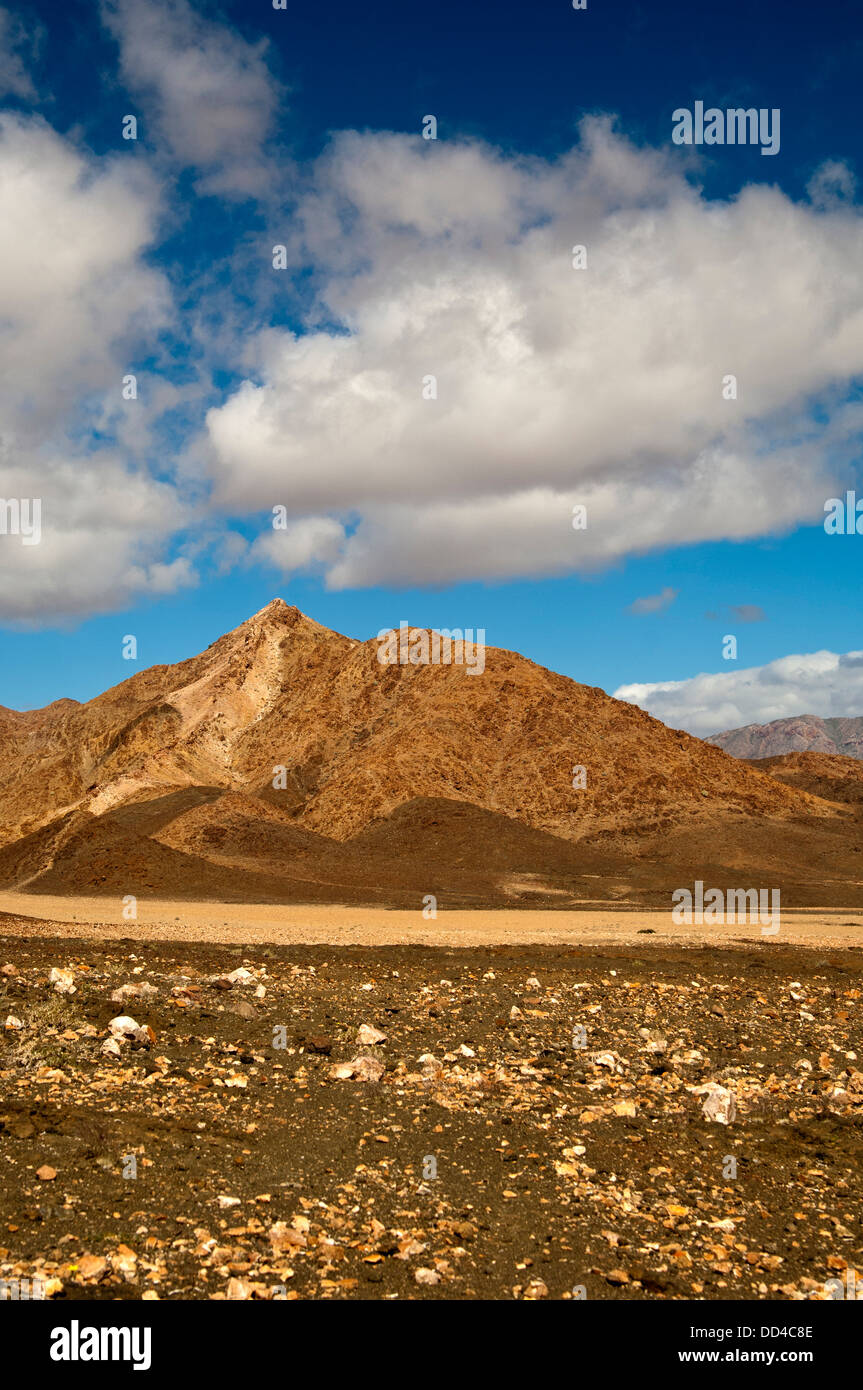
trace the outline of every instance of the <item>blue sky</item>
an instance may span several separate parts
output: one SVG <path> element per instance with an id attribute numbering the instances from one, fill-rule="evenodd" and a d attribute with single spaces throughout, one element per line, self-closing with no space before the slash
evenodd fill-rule
<path id="1" fill-rule="evenodd" d="M 3 497 L 41 497 L 45 523 L 38 547 L 0 535 L 0 704 L 29 709 L 65 695 L 85 700 L 143 666 L 190 656 L 279 594 L 321 622 L 361 640 L 392 624 L 485 628 L 486 639 L 611 693 L 620 689 L 668 722 L 700 732 L 797 713 L 863 714 L 859 582 L 862 536 L 826 536 L 823 502 L 860 481 L 863 284 L 859 86 L 863 31 L 856 5 L 589 2 L 585 12 L 560 3 L 213 7 L 161 0 L 2 10 L 0 190 L 15 214 L 0 241 L 0 489 Z M 705 105 L 780 109 L 781 150 L 765 157 L 758 146 L 673 146 L 673 111 Z M 575 501 L 588 505 L 587 532 L 569 524 Z M 120 657 L 125 634 L 138 637 L 137 665 Z M 736 374 L 740 399 L 721 398 L 724 374 Z M 138 399 L 121 400 L 124 374 L 137 376 Z M 572 269 L 573 244 L 587 245 L 588 269 Z M 289 530 L 272 530 L 274 505 L 287 506 Z M 120 137 L 126 113 L 139 121 L 137 141 Z M 437 141 L 421 139 L 426 114 L 437 117 Z M 724 635 L 737 636 L 737 659 L 722 658 Z M 274 246 L 285 246 L 286 270 L 273 269 Z M 436 379 L 436 398 L 421 395 L 427 372 Z"/>

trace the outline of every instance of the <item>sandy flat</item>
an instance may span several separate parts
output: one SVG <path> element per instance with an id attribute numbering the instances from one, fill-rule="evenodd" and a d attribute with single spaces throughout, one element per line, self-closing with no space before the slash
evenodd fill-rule
<path id="1" fill-rule="evenodd" d="M 718 925 L 679 925 L 672 922 L 670 911 L 638 911 L 611 905 L 571 912 L 538 910 L 439 910 L 436 920 L 424 919 L 422 912 L 333 905 L 276 905 L 138 900 L 136 921 L 124 920 L 119 900 L 94 897 L 60 897 L 0 892 L 0 911 L 21 920 L 0 924 L 1 934 L 55 934 L 54 923 L 69 927 L 63 934 L 86 939 L 132 938 L 233 943 L 475 946 L 499 944 L 569 945 L 610 943 L 639 945 L 766 944 L 822 946 L 863 944 L 863 913 L 850 909 L 804 909 L 782 912 L 779 934 L 765 935 L 758 924 L 741 922 Z"/>

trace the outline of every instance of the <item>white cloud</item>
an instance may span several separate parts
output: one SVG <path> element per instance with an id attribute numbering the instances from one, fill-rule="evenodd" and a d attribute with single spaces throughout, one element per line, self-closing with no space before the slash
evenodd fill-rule
<path id="1" fill-rule="evenodd" d="M 679 591 L 666 585 L 659 594 L 642 597 L 637 599 L 630 605 L 628 610 L 631 614 L 639 616 L 663 611 L 673 603 Z"/>
<path id="2" fill-rule="evenodd" d="M 863 220 L 852 210 L 795 204 L 774 186 L 747 187 L 733 201 L 709 201 L 687 183 L 670 151 L 637 150 L 615 135 L 607 122 L 590 121 L 578 147 L 555 162 L 508 157 L 481 145 L 378 134 L 339 135 L 316 169 L 314 187 L 301 202 L 291 255 L 314 265 L 321 294 L 307 335 L 268 330 L 246 345 L 257 371 L 206 421 L 215 506 L 228 513 L 286 503 L 295 519 L 331 514 L 347 527 L 341 551 L 327 572 L 332 587 L 561 573 L 672 544 L 762 535 L 821 518 L 823 504 L 854 452 L 860 411 L 834 411 L 827 426 L 806 413 L 812 395 L 841 388 L 863 368 Z M 588 504 L 588 528 L 574 532 L 569 521 L 574 503 Z M 721 383 L 730 372 L 738 379 L 738 400 L 724 400 Z M 588 269 L 571 269 L 571 248 L 587 245 Z M 423 399 L 423 380 L 437 380 L 437 399 Z"/>
<path id="3" fill-rule="evenodd" d="M 136 164 L 119 158 L 99 161 L 87 157 L 40 120 L 0 114 L 0 201 L 5 209 L 0 224 L 0 394 L 5 436 L 13 414 L 17 434 L 43 436 L 48 419 L 58 420 L 87 394 L 107 390 L 110 381 L 120 399 L 122 375 L 134 365 L 122 356 L 122 340 L 149 335 L 165 325 L 170 313 L 170 296 L 165 278 L 145 265 L 142 256 L 153 237 L 160 204 L 156 185 Z"/>
<path id="4" fill-rule="evenodd" d="M 201 16 L 184 0 L 108 0 L 103 9 L 107 25 L 120 45 L 121 69 L 128 88 L 144 102 L 144 137 L 164 142 L 174 160 L 202 171 L 201 191 L 224 195 L 257 196 L 265 191 L 270 177 L 262 148 L 271 127 L 280 95 L 266 62 L 267 40 L 249 43 L 231 29 Z M 149 119 L 154 123 L 153 136 L 145 126 Z"/>
<path id="5" fill-rule="evenodd" d="M 614 697 L 638 705 L 668 725 L 704 737 L 754 723 L 761 724 L 784 718 L 809 714 L 821 717 L 853 717 L 863 715 L 863 651 L 840 654 L 824 651 L 786 656 L 760 667 L 714 674 L 700 674 L 684 681 L 623 685 L 614 692 Z"/>
<path id="6" fill-rule="evenodd" d="M 313 565 L 331 563 L 337 558 L 344 535 L 344 529 L 337 521 L 327 517 L 308 517 L 287 525 L 284 529 L 268 530 L 253 543 L 250 554 L 252 559 L 270 563 L 286 573 L 301 569 L 306 569 Z"/>
<path id="7" fill-rule="evenodd" d="M 121 409 L 138 414 L 146 434 L 147 409 L 143 401 L 121 403 L 122 377 L 134 367 L 136 348 L 171 321 L 172 310 L 167 281 L 143 262 L 157 225 L 159 202 L 156 185 L 128 160 L 90 158 L 37 119 L 0 115 L 0 327 L 0 498 L 40 499 L 43 535 L 38 545 L 23 545 L 18 535 L 0 535 L 0 616 L 8 620 L 32 620 L 109 610 L 144 592 L 162 593 L 192 580 L 186 561 L 164 560 L 170 537 L 190 516 L 172 487 L 109 447 L 90 443 L 90 424 Z"/>
<path id="8" fill-rule="evenodd" d="M 12 96 L 25 101 L 32 101 L 37 94 L 25 60 L 34 53 L 42 32 L 41 26 L 30 22 L 29 29 L 19 17 L 5 8 L 0 7 L 0 97 Z"/>
<path id="9" fill-rule="evenodd" d="M 856 189 L 856 179 L 854 173 L 846 163 L 836 160 L 827 160 L 818 167 L 807 184 L 807 193 L 813 205 L 823 208 L 835 207 L 841 203 L 852 200 Z"/>
<path id="10" fill-rule="evenodd" d="M 172 487 L 130 470 L 115 455 L 106 452 L 1 465 L 0 478 L 3 498 L 39 498 L 41 509 L 41 541 L 35 545 L 24 544 L 17 534 L 0 535 L 0 616 L 7 621 L 35 621 L 76 616 L 118 608 L 145 594 L 162 595 L 196 582 L 188 560 L 182 557 L 166 563 L 162 557 L 167 537 L 183 524 L 185 514 Z"/>

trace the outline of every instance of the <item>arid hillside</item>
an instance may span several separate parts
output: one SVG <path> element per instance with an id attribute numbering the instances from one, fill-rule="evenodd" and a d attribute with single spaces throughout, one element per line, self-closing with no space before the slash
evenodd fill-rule
<path id="1" fill-rule="evenodd" d="M 84 705 L 63 699 L 38 712 L 1 711 L 0 886 L 47 892 L 154 893 L 252 901 L 416 901 L 417 891 L 449 891 L 468 903 L 548 896 L 560 905 L 587 897 L 647 897 L 725 853 L 772 862 L 774 875 L 795 876 L 801 839 L 816 883 L 819 863 L 830 860 L 829 880 L 842 879 L 846 837 L 857 832 L 854 810 L 829 782 L 796 785 L 661 723 L 639 709 L 503 650 L 488 648 L 481 674 L 459 664 L 381 664 L 376 640 L 358 643 L 320 626 L 280 600 L 276 601 L 187 662 L 150 668 Z M 794 866 L 785 862 L 781 844 L 794 841 Z"/>

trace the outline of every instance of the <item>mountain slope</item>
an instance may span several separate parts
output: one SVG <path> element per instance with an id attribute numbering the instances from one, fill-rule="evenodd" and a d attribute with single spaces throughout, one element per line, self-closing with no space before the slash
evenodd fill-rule
<path id="1" fill-rule="evenodd" d="M 75 809 L 97 816 L 124 804 L 197 786 L 261 794 L 310 830 L 343 841 L 417 796 L 464 801 L 569 839 L 623 826 L 655 829 L 721 814 L 785 817 L 813 810 L 807 798 L 684 733 L 670 730 L 643 711 L 502 650 L 487 649 L 485 672 L 473 676 L 462 666 L 381 666 L 375 641 L 357 643 L 323 628 L 278 599 L 201 654 L 177 665 L 152 667 L 84 705 L 60 702 L 44 711 L 15 717 L 0 778 L 0 812 L 7 842 Z M 571 782 L 576 764 L 586 768 L 586 788 L 574 790 Z M 280 792 L 271 786 L 280 766 L 288 783 Z"/>
<path id="2" fill-rule="evenodd" d="M 856 797 L 837 795 L 835 768 L 802 777 L 749 764 L 682 732 L 670 730 L 646 713 L 507 651 L 487 648 L 481 675 L 457 665 L 380 665 L 377 641 L 352 642 L 277 600 L 197 655 L 178 664 L 147 669 L 83 705 L 61 700 L 38 712 L 0 711 L 0 887 L 40 892 L 233 901 L 420 904 L 423 894 L 441 895 L 450 906 L 530 903 L 564 907 L 587 901 L 667 902 L 674 887 L 710 872 L 779 885 L 801 904 L 861 898 Z M 585 768 L 586 786 L 573 788 L 573 769 Z"/>
<path id="3" fill-rule="evenodd" d="M 811 714 L 773 721 L 765 725 L 750 725 L 715 735 L 705 741 L 738 758 L 753 759 L 773 757 L 795 752 L 812 752 L 863 759 L 863 717 L 822 719 Z"/>

